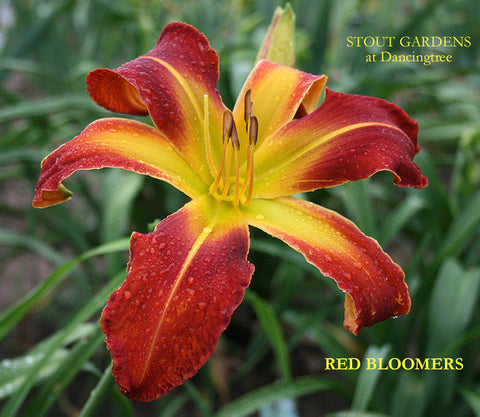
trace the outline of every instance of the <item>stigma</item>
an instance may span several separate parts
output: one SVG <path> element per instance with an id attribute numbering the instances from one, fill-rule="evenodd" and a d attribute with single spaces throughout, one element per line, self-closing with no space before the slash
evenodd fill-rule
<path id="1" fill-rule="evenodd" d="M 251 100 L 251 89 L 245 94 L 244 107 L 244 119 L 248 141 L 246 145 L 246 167 L 244 176 L 240 177 L 240 164 L 239 157 L 241 146 L 236 124 L 231 111 L 225 110 L 223 116 L 223 130 L 222 135 L 223 153 L 219 168 L 215 176 L 215 180 L 211 185 L 209 189 L 212 196 L 220 201 L 230 201 L 234 206 L 243 205 L 248 205 L 251 199 L 254 179 L 254 151 L 258 136 L 258 120 L 253 114 L 253 104 Z"/>

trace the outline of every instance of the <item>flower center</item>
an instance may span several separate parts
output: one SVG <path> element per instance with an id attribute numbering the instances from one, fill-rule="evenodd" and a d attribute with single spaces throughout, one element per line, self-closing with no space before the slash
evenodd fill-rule
<path id="1" fill-rule="evenodd" d="M 254 175 L 254 151 L 258 135 L 258 120 L 252 113 L 251 89 L 245 94 L 244 109 L 244 116 L 248 138 L 247 148 L 245 178 L 240 177 L 239 163 L 240 143 L 235 122 L 233 118 L 232 112 L 228 109 L 224 111 L 223 120 L 223 133 L 222 137 L 223 149 L 223 153 L 220 167 L 217 173 L 215 180 L 210 187 L 209 191 L 218 201 L 230 201 L 237 207 L 239 204 L 248 205 L 251 199 Z"/>

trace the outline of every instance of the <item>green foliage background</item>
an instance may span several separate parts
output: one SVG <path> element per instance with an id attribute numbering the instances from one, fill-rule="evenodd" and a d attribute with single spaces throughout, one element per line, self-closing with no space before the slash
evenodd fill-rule
<path id="1" fill-rule="evenodd" d="M 41 211 L 30 207 L 42 157 L 80 132 L 89 122 L 110 114 L 92 103 L 85 91 L 85 74 L 98 67 L 115 67 L 151 49 L 164 25 L 173 20 L 187 21 L 205 33 L 221 57 L 220 93 L 230 107 L 254 60 L 275 8 L 284 2 L 271 0 L 120 0 L 113 2 L 105 0 L 3 0 L 0 7 L 0 382 L 1 417 L 26 416 L 180 416 L 225 417 L 255 415 L 266 416 L 463 416 L 480 415 L 479 309 L 480 263 L 480 31 L 480 2 L 464 0 L 291 0 L 297 19 L 297 68 L 330 76 L 328 86 L 338 91 L 376 96 L 395 102 L 419 122 L 422 151 L 416 159 L 431 183 L 426 190 L 406 190 L 395 187 L 390 174 L 379 174 L 368 180 L 308 194 L 304 197 L 336 210 L 354 220 L 365 233 L 376 238 L 405 271 L 413 302 L 411 314 L 363 330 L 357 338 L 343 330 L 343 294 L 300 256 L 280 242 L 252 230 L 251 260 L 257 265 L 251 288 L 217 347 L 216 353 L 196 377 L 149 405 L 132 403 L 120 394 L 110 374 L 110 362 L 97 321 L 108 294 L 123 282 L 129 235 L 134 230 L 146 233 L 149 224 L 176 210 L 185 202 L 184 196 L 166 184 L 115 169 L 76 174 L 67 183 L 76 196 L 66 204 Z M 346 48 L 346 36 L 377 36 L 453 35 L 471 37 L 471 47 L 429 51 L 454 54 L 454 63 L 425 66 L 421 64 L 365 63 L 366 48 Z M 325 357 L 375 357 L 392 358 L 461 357 L 465 366 L 460 371 L 325 371 Z"/>

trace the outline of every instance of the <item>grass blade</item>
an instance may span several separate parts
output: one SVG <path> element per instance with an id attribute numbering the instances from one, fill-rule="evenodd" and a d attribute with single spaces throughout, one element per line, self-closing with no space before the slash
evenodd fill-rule
<path id="1" fill-rule="evenodd" d="M 436 259 L 439 264 L 448 257 L 460 253 L 466 246 L 474 234 L 477 233 L 480 225 L 480 193 L 473 196 L 466 207 L 457 215 L 452 223 L 451 223 L 443 240 L 443 244 L 439 250 Z"/>
<path id="2" fill-rule="evenodd" d="M 101 378 L 95 388 L 91 392 L 89 397 L 87 401 L 83 407 L 78 417 L 96 417 L 98 410 L 106 399 L 106 395 L 113 385 L 112 365 L 110 364 L 105 370 Z"/>
<path id="3" fill-rule="evenodd" d="M 303 377 L 271 384 L 252 391 L 235 400 L 220 410 L 215 417 L 240 417 L 247 416 L 257 411 L 266 405 L 284 398 L 295 398 L 304 395 L 320 391 L 326 391 L 331 390 L 344 392 L 343 387 L 336 382 L 325 378 L 315 377 Z"/>
<path id="4" fill-rule="evenodd" d="M 104 335 L 98 326 L 96 332 L 89 339 L 85 339 L 77 343 L 75 347 L 71 349 L 68 356 L 62 365 L 54 375 L 44 384 L 23 413 L 24 417 L 39 417 L 44 416 L 56 401 L 89 358 L 94 354 L 103 343 Z"/>
<path id="5" fill-rule="evenodd" d="M 391 241 L 395 236 L 409 221 L 416 213 L 424 207 L 424 201 L 413 194 L 401 202 L 385 219 L 382 223 L 382 226 L 378 240 L 382 246 L 388 246 Z"/>
<path id="6" fill-rule="evenodd" d="M 45 358 L 39 362 L 32 370 L 29 376 L 19 391 L 11 398 L 2 411 L 0 417 L 16 417 L 17 413 L 29 392 L 37 380 L 37 376 L 49 356 L 53 354 L 69 335 L 74 332 L 77 326 L 85 321 L 102 308 L 109 295 L 122 284 L 125 276 L 125 271 L 113 277 L 87 304 L 86 304 L 77 312 L 67 325 L 60 330 L 51 340 L 45 350 Z"/>
<path id="7" fill-rule="evenodd" d="M 117 251 L 126 250 L 128 247 L 128 239 L 121 239 L 97 247 L 84 253 L 78 257 L 56 269 L 46 280 L 8 310 L 3 313 L 0 317 L 0 340 L 4 338 L 7 333 L 30 311 L 36 303 L 48 294 L 63 281 L 71 270 L 80 263 L 94 256 L 110 253 Z"/>
<path id="8" fill-rule="evenodd" d="M 253 307 L 260 323 L 260 324 L 268 339 L 275 355 L 277 364 L 280 374 L 286 380 L 291 379 L 291 374 L 288 351 L 288 347 L 283 336 L 280 323 L 273 308 L 264 300 L 252 291 L 249 290 L 245 292 L 245 298 Z"/>
<path id="9" fill-rule="evenodd" d="M 42 99 L 41 101 L 35 101 L 21 102 L 18 104 L 9 106 L 4 109 L 0 110 L 0 123 L 10 122 L 9 121 L 53 114 L 55 114 L 69 110 L 76 109 L 93 111 L 98 110 L 89 98 L 90 97 L 83 95 L 73 95 Z"/>
<path id="10" fill-rule="evenodd" d="M 453 343 L 463 334 L 474 314 L 480 288 L 480 268 L 474 268 L 466 270 L 460 266 L 458 262 L 452 259 L 448 259 L 443 265 L 437 277 L 430 301 L 428 316 L 428 341 L 427 352 L 430 356 L 440 353 L 440 351 L 446 348 L 448 344 Z"/>
<path id="11" fill-rule="evenodd" d="M 27 249 L 52 262 L 55 264 L 60 264 L 65 262 L 65 257 L 40 240 L 31 236 L 27 236 L 6 230 L 0 230 L 0 244 L 8 246 L 13 246 Z"/>
<path id="12" fill-rule="evenodd" d="M 369 404 L 375 391 L 375 387 L 381 374 L 381 369 L 367 369 L 365 364 L 360 371 L 359 378 L 357 382 L 353 400 L 352 403 L 352 410 L 359 411 L 365 411 Z M 385 345 L 380 348 L 374 346 L 370 346 L 365 353 L 365 357 L 370 358 L 385 358 L 388 354 L 390 347 L 389 345 Z"/>
<path id="13" fill-rule="evenodd" d="M 368 191 L 368 181 L 358 181 L 356 182 L 351 182 L 347 183 L 342 186 L 342 195 L 350 218 L 352 218 L 361 230 L 366 234 L 373 237 L 377 236 L 377 229 L 370 197 Z"/>

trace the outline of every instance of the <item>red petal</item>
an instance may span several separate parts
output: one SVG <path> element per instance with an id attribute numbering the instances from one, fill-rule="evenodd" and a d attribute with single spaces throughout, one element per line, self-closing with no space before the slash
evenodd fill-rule
<path id="1" fill-rule="evenodd" d="M 208 215 L 210 208 L 202 201 L 195 200 L 159 223 L 154 232 L 146 235 L 134 233 L 131 240 L 131 254 L 126 281 L 110 298 L 102 314 L 101 324 L 113 361 L 113 373 L 118 384 L 126 395 L 132 400 L 149 401 L 157 398 L 194 375 L 210 356 L 221 333 L 229 323 L 232 313 L 242 300 L 244 291 L 249 284 L 254 267 L 246 261 L 249 244 L 248 226 L 233 208 L 225 208 L 222 213 L 217 212 L 217 223 L 212 223 Z"/>
<path id="2" fill-rule="evenodd" d="M 192 197 L 205 193 L 206 186 L 183 159 L 171 147 L 166 139 L 152 127 L 138 121 L 115 118 L 97 120 L 90 124 L 82 133 L 53 152 L 42 161 L 41 171 L 35 192 L 33 206 L 39 208 L 45 207 L 65 201 L 72 195 L 60 182 L 78 170 L 96 169 L 106 167 L 116 167 L 165 180 Z"/>
<path id="3" fill-rule="evenodd" d="M 204 136 L 204 95 L 208 95 L 208 107 L 210 132 L 221 132 L 224 106 L 216 89 L 219 74 L 218 55 L 210 46 L 205 36 L 191 26 L 183 23 L 171 23 L 165 27 L 155 47 L 146 54 L 126 63 L 115 70 L 105 69 L 98 69 L 90 73 L 87 78 L 88 90 L 93 100 L 100 105 L 112 111 L 134 114 L 150 114 L 157 129 L 166 135 L 176 149 L 192 166 L 200 175 L 208 175 L 208 166 L 205 159 Z"/>
<path id="4" fill-rule="evenodd" d="M 282 129 L 268 138 L 255 154 L 256 163 L 254 197 L 270 198 L 327 187 L 366 178 L 381 170 L 391 171 L 395 176 L 395 183 L 400 186 L 422 188 L 427 185 L 427 179 L 423 176 L 419 167 L 412 161 L 419 148 L 417 141 L 418 125 L 399 107 L 384 100 L 370 97 L 338 93 L 328 89 L 324 103 L 315 111 L 306 117 L 291 122 Z"/>
<path id="5" fill-rule="evenodd" d="M 249 223 L 284 241 L 302 254 L 325 275 L 334 279 L 340 289 L 346 292 L 344 327 L 356 335 L 362 327 L 369 326 L 394 316 L 408 314 L 410 307 L 410 300 L 402 269 L 384 252 L 375 240 L 364 235 L 353 223 L 334 212 L 308 202 L 289 197 L 270 200 L 254 200 L 243 210 Z"/>

